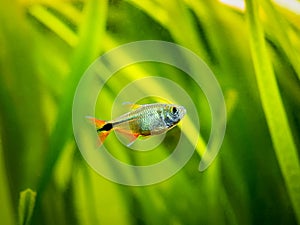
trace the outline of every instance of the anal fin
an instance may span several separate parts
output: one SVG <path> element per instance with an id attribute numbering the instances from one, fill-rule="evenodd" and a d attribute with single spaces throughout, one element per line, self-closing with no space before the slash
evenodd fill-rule
<path id="1" fill-rule="evenodd" d="M 139 134 L 130 132 L 130 131 L 119 129 L 114 130 L 126 139 L 126 146 L 129 147 L 134 143 L 139 136 Z"/>

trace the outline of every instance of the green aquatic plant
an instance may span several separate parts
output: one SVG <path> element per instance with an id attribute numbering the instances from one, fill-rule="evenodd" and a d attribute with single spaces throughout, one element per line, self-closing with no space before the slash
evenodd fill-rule
<path id="1" fill-rule="evenodd" d="M 24 225 L 30 224 L 30 222 L 33 212 L 35 203 L 36 193 L 30 189 L 27 189 L 21 192 L 20 193 L 19 208 L 19 224 Z"/>
<path id="2" fill-rule="evenodd" d="M 275 74 L 274 74 L 270 58 L 268 54 L 264 38 L 264 33 L 259 21 L 258 8 L 258 4 L 249 0 L 247 2 L 247 11 L 250 34 L 250 38 L 252 54 L 260 95 L 267 122 L 270 130 L 272 140 L 281 170 L 283 174 L 286 184 L 294 209 L 298 221 L 300 221 L 300 169 L 299 160 L 295 144 L 293 140 L 292 134 L 280 95 L 277 84 Z M 293 52 L 292 46 L 288 46 L 287 52 Z M 267 9 L 272 6 L 268 5 L 264 8 Z M 273 112 L 275 108 L 276 113 Z"/>
<path id="3" fill-rule="evenodd" d="M 3 1 L 0 10 L 0 192 L 1 205 L 0 216 L 2 222 L 8 225 L 19 223 L 24 224 L 257 224 L 299 224 L 299 183 L 299 126 L 300 94 L 299 75 L 300 37 L 299 14 L 267 0 L 246 2 L 246 10 L 235 9 L 218 1 L 171 0 L 164 1 L 148 0 L 143 1 L 131 0 L 92 0 L 74 1 L 43 0 Z M 163 77 L 174 81 L 187 91 L 197 108 L 201 126 L 201 130 L 195 152 L 189 162 L 176 175 L 161 183 L 145 187 L 129 187 L 116 184 L 105 179 L 88 166 L 76 146 L 72 130 L 72 104 L 76 87 L 84 72 L 93 61 L 104 53 L 122 44 L 145 39 L 153 39 L 174 42 L 190 49 L 202 58 L 214 72 L 224 93 L 228 115 L 226 135 L 220 152 L 213 164 L 203 173 L 198 172 L 198 166 L 210 133 L 211 117 L 209 105 L 200 88 L 184 73 L 169 66 L 157 63 L 142 63 L 122 69 L 109 80 L 98 98 L 96 116 L 110 119 L 113 103 L 120 90 L 132 81 L 149 76 Z M 156 162 L 170 154 L 172 144 L 181 130 L 175 129 L 168 133 L 164 142 L 155 150 L 148 152 L 130 152 L 113 136 L 105 143 L 112 154 L 124 162 L 140 165 Z M 142 90 L 146 95 L 154 88 L 167 94 L 167 90 L 162 84 L 154 82 Z M 26 192 L 32 201 L 25 201 L 23 190 L 29 188 L 37 192 L 34 205 L 33 192 Z M 193 122 L 188 116 L 186 122 L 194 134 L 195 130 Z M 17 213 L 19 204 L 23 210 Z"/>

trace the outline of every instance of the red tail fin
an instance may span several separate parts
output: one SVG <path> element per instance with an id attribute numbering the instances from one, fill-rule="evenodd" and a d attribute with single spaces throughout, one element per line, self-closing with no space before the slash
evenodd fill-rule
<path id="1" fill-rule="evenodd" d="M 102 145 L 102 144 L 106 138 L 110 133 L 112 129 L 112 124 L 105 121 L 90 117 L 87 117 L 90 121 L 94 123 L 97 129 L 98 136 L 100 141 L 100 145 Z"/>

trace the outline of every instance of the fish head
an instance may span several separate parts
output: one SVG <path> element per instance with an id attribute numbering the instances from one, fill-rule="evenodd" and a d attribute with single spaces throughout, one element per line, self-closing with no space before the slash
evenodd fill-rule
<path id="1" fill-rule="evenodd" d="M 186 114 L 186 110 L 183 106 L 172 104 L 168 105 L 167 104 L 166 111 L 165 122 L 168 127 L 172 127 L 178 123 L 184 116 Z"/>

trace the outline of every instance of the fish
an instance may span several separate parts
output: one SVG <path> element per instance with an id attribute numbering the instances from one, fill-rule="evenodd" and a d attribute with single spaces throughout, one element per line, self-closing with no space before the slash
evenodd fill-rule
<path id="1" fill-rule="evenodd" d="M 138 137 L 147 137 L 161 134 L 165 133 L 169 130 L 176 126 L 182 119 L 186 113 L 185 107 L 180 105 L 175 104 L 155 103 L 145 104 L 141 105 L 135 104 L 130 104 L 132 110 L 115 119 L 107 121 L 91 117 L 87 117 L 95 126 L 100 141 L 99 146 L 101 146 L 107 137 L 113 130 L 120 133 L 126 137 L 129 142 L 128 147 L 134 143 Z"/>

